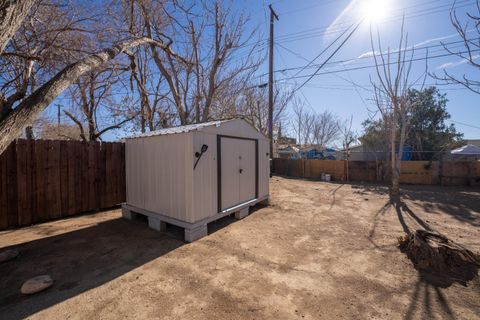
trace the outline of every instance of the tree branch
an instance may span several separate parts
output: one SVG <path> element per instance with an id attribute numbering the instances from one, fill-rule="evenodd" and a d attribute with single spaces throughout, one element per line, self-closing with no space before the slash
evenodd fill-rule
<path id="1" fill-rule="evenodd" d="M 121 53 L 129 49 L 140 45 L 149 44 L 158 46 L 165 50 L 170 50 L 164 43 L 145 37 L 127 40 L 115 45 L 96 54 L 91 55 L 81 60 L 66 67 L 50 80 L 43 85 L 20 103 L 0 124 L 0 155 L 8 146 L 21 132 L 25 127 L 30 126 L 40 113 L 59 95 L 82 75 L 100 66 L 106 62 L 111 60 Z"/>

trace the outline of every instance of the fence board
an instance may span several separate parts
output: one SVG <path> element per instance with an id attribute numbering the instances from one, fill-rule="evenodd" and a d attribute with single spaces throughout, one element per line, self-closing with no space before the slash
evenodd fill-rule
<path id="1" fill-rule="evenodd" d="M 465 161 L 439 162 L 417 161 L 403 161 L 401 167 L 401 171 L 400 182 L 406 184 L 435 185 L 435 184 L 448 185 L 461 185 L 476 186 L 480 185 L 480 161 Z M 273 172 L 277 174 L 295 177 L 318 179 L 321 177 L 321 173 L 327 173 L 331 174 L 333 179 L 342 181 L 346 176 L 346 161 L 332 160 L 306 160 L 300 159 L 294 160 L 277 158 L 273 160 Z M 349 161 L 349 181 L 374 182 L 383 182 L 384 173 L 387 169 L 387 164 L 382 161 Z"/>
<path id="2" fill-rule="evenodd" d="M 35 143 L 34 157 L 36 177 L 35 178 L 34 192 L 35 196 L 35 210 L 34 208 L 35 216 L 32 222 L 39 222 L 44 220 L 45 211 L 44 200 L 45 191 L 44 185 L 45 179 L 44 181 L 45 171 L 46 171 L 45 166 L 46 162 L 44 158 L 44 149 L 45 141 L 39 141 Z"/>
<path id="3" fill-rule="evenodd" d="M 76 152 L 77 142 L 73 141 L 68 143 L 66 153 L 67 153 L 68 181 L 67 196 L 68 208 L 65 212 L 67 216 L 75 213 L 75 209 L 77 193 L 77 189 L 76 188 L 78 179 L 76 179 Z"/>
<path id="4" fill-rule="evenodd" d="M 400 182 L 405 184 L 432 185 L 432 167 L 431 162 L 427 161 L 405 161 L 401 163 L 401 169 Z"/>
<path id="5" fill-rule="evenodd" d="M 59 162 L 60 170 L 59 168 L 60 176 L 60 191 L 61 189 L 60 198 L 60 204 L 62 216 L 64 214 L 68 214 L 68 196 L 69 190 L 68 192 L 69 185 L 68 180 L 69 176 L 68 167 L 68 141 L 60 141 L 60 157 Z"/>
<path id="6" fill-rule="evenodd" d="M 23 226 L 68 216 L 74 214 L 110 207 L 125 201 L 125 152 L 123 143 L 101 143 L 96 142 L 86 143 L 74 141 L 17 140 L 10 145 L 0 157 L 0 230 L 17 226 Z"/>
<path id="7" fill-rule="evenodd" d="M 320 178 L 322 173 L 330 174 L 332 179 L 339 181 L 344 180 L 345 176 L 345 162 L 338 160 L 325 160 L 321 161 L 315 160 L 303 160 L 305 163 L 305 178 Z"/>
<path id="8" fill-rule="evenodd" d="M 32 185 L 31 187 L 33 172 L 31 166 L 32 163 L 31 158 L 31 142 L 27 140 L 19 140 L 16 145 L 17 151 L 17 182 L 18 202 L 17 207 L 18 213 L 19 225 L 27 225 L 31 224 L 31 217 L 33 197 L 32 196 Z"/>
<path id="9" fill-rule="evenodd" d="M 8 191 L 7 184 L 7 162 L 8 158 L 9 146 L 0 159 L 0 228 L 5 228 L 9 226 L 8 217 L 8 208 L 7 189 Z"/>
<path id="10" fill-rule="evenodd" d="M 16 143 L 11 145 L 8 151 L 7 156 L 7 168 L 6 166 L 7 174 L 7 197 L 8 205 L 7 203 L 8 211 L 8 224 L 12 226 L 18 226 L 18 207 L 17 200 L 18 202 L 17 191 L 17 181 L 16 177 L 17 173 L 16 157 L 16 153 L 15 151 L 16 147 Z"/>

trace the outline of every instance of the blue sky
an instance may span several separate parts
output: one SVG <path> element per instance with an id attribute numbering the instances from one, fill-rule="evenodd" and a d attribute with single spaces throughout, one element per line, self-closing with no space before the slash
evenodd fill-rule
<path id="1" fill-rule="evenodd" d="M 271 3 L 281 19 L 275 23 L 276 42 L 275 49 L 275 79 L 283 85 L 294 87 L 302 83 L 306 78 L 282 81 L 282 79 L 292 77 L 298 70 L 277 71 L 302 66 L 312 59 L 349 25 L 362 17 L 362 0 L 304 0 L 300 1 L 278 0 Z M 336 73 L 316 76 L 298 92 L 300 98 L 304 99 L 308 108 L 319 111 L 329 109 L 345 119 L 353 115 L 355 130 L 361 133 L 361 122 L 369 117 L 368 109 L 376 110 L 370 101 L 372 94 L 368 90 L 370 86 L 370 76 L 375 77 L 374 68 L 364 68 L 374 64 L 372 57 L 357 59 L 371 52 L 370 37 L 370 22 L 365 22 L 331 61 L 349 60 L 347 62 L 331 64 L 320 73 L 333 71 Z M 429 47 L 429 57 L 444 55 L 446 51 L 440 45 L 441 41 L 451 43 L 456 50 L 464 50 L 456 41 L 460 40 L 450 22 L 449 13 L 453 0 L 384 0 L 384 9 L 388 12 L 377 22 L 371 22 L 374 29 L 378 26 L 383 48 L 396 49 L 398 45 L 402 15 L 405 13 L 405 28 L 408 35 L 408 44 L 420 47 Z M 479 96 L 457 85 L 438 85 L 442 92 L 446 93 L 449 100 L 448 109 L 457 128 L 464 133 L 467 139 L 480 138 Z M 442 68 L 447 67 L 449 72 L 459 75 L 465 74 L 478 79 L 478 70 L 462 62 L 458 56 L 431 58 L 428 63 L 428 71 L 441 74 Z M 234 5 L 250 13 L 253 24 L 257 24 L 265 38 L 268 34 L 268 2 L 256 0 L 235 1 Z M 475 0 L 459 0 L 457 4 L 459 17 L 464 21 L 464 11 L 475 12 Z M 419 74 L 425 70 L 425 61 L 419 61 L 414 64 L 414 73 Z M 417 49 L 414 57 L 423 58 L 426 54 L 426 49 Z M 428 77 L 425 84 L 435 84 L 436 80 Z M 320 64 L 327 57 L 328 53 L 315 61 Z M 307 69 L 301 74 L 311 74 L 314 69 Z M 471 32 L 470 37 L 478 37 L 477 33 Z M 262 73 L 269 69 L 265 63 Z M 345 71 L 356 67 L 357 70 Z M 266 81 L 265 77 L 258 82 Z"/>
<path id="2" fill-rule="evenodd" d="M 437 57 L 447 54 L 441 45 L 441 41 L 451 43 L 452 50 L 464 50 L 450 21 L 449 13 L 453 0 L 276 0 L 270 2 L 263 0 L 231 0 L 235 11 L 243 11 L 250 16 L 250 28 L 256 28 L 261 39 L 268 39 L 269 17 L 268 5 L 272 4 L 281 19 L 275 22 L 275 78 L 279 85 L 291 90 L 304 82 L 305 77 L 313 72 L 316 68 L 308 68 L 298 74 L 296 73 L 326 47 L 347 27 L 368 14 L 379 19 L 375 21 L 365 21 L 345 45 L 323 70 L 296 93 L 309 109 L 317 111 L 329 110 L 346 119 L 353 115 L 354 130 L 361 134 L 361 123 L 371 115 L 370 110 L 376 110 L 370 99 L 372 98 L 370 77 L 375 78 L 374 60 L 371 56 L 370 24 L 374 31 L 378 28 L 382 41 L 382 47 L 394 50 L 398 47 L 402 15 L 405 14 L 405 30 L 408 34 L 408 45 L 417 47 L 413 55 L 421 60 L 426 56 L 426 46 L 429 51 L 428 71 L 442 74 L 442 68 L 447 67 L 449 72 L 460 76 L 464 74 L 478 80 L 479 70 L 463 62 L 460 58 L 455 56 Z M 447 107 L 458 130 L 464 133 L 466 139 L 480 139 L 479 95 L 471 92 L 458 85 L 443 85 L 437 85 L 442 93 L 446 93 L 449 100 Z M 476 13 L 475 0 L 457 0 L 458 16 L 465 23 L 465 11 Z M 259 71 L 258 76 L 251 82 L 261 84 L 267 81 L 268 66 L 266 62 Z M 114 140 L 129 134 L 120 129 L 106 134 L 103 138 L 107 140 Z M 422 73 L 425 69 L 425 61 L 414 62 L 412 78 Z M 376 1 L 374 10 L 364 10 L 367 1 Z M 268 46 L 264 40 L 258 50 L 263 54 L 267 54 Z M 46 111 L 53 119 L 56 114 L 55 103 Z M 331 51 L 320 57 L 315 63 L 322 63 Z M 436 80 L 428 77 L 425 84 L 436 84 Z M 480 36 L 475 32 L 470 32 L 470 37 L 474 38 Z M 288 129 L 289 124 L 285 123 L 283 127 Z M 290 80 L 295 75 L 300 78 Z"/>

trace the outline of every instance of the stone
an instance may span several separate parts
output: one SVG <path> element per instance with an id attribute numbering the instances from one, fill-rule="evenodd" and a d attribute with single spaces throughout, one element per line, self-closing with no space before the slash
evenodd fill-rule
<path id="1" fill-rule="evenodd" d="M 0 253 L 0 263 L 8 261 L 16 258 L 19 254 L 19 253 L 17 250 L 9 249 L 1 252 Z"/>
<path id="2" fill-rule="evenodd" d="M 22 285 L 21 289 L 21 293 L 24 294 L 33 294 L 44 290 L 52 286 L 54 281 L 53 280 L 49 275 L 42 275 L 34 277 L 28 280 Z"/>

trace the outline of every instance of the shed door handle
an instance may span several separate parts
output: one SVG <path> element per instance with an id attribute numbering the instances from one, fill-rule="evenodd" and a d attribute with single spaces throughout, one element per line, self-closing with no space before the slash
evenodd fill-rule
<path id="1" fill-rule="evenodd" d="M 239 173 L 242 174 L 243 173 L 243 169 L 239 169 Z"/>

